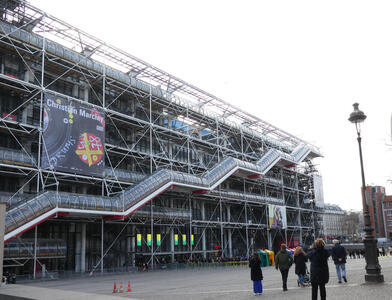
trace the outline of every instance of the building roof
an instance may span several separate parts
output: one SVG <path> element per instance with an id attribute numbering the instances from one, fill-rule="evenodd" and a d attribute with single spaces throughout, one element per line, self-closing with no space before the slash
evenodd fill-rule
<path id="1" fill-rule="evenodd" d="M 333 204 L 325 204 L 324 209 L 325 212 L 328 213 L 346 213 L 346 211 L 342 209 L 339 205 Z"/>
<path id="2" fill-rule="evenodd" d="M 317 147 L 261 119 L 256 116 L 237 107 L 189 83 L 154 66 L 71 25 L 41 10 L 26 1 L 22 0 L 13 8 L 12 13 L 7 15 L 8 21 L 13 24 L 25 23 L 22 28 L 84 55 L 93 61 L 103 63 L 114 70 L 162 90 L 166 98 L 175 99 L 180 99 L 185 102 L 187 106 L 195 107 L 199 110 L 207 111 L 220 119 L 256 133 L 272 141 L 276 141 L 281 146 L 286 146 L 291 149 L 303 143 L 311 145 L 315 157 L 322 155 Z M 128 38 L 125 34 L 123 38 Z"/>

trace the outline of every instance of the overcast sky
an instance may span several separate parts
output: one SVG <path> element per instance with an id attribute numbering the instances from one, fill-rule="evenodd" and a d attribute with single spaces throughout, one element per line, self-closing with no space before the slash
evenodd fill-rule
<path id="1" fill-rule="evenodd" d="M 360 187 L 361 183 L 358 150 L 354 126 L 347 121 L 354 102 L 360 102 L 360 107 L 368 116 L 363 127 L 363 146 L 366 181 L 370 184 L 386 186 L 388 193 L 392 191 L 387 179 L 392 178 L 391 161 L 392 153 L 387 144 L 391 144 L 392 80 L 392 2 L 386 1 L 197 1 L 106 1 L 74 0 L 60 1 L 39 0 L 30 2 L 51 14 L 219 97 L 250 112 L 271 123 L 320 147 L 324 157 L 316 161 L 323 177 L 325 202 L 339 204 L 345 209 L 361 209 Z"/>

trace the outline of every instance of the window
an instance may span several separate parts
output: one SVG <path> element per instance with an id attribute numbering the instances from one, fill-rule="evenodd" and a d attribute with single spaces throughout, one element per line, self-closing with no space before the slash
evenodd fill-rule
<path id="1" fill-rule="evenodd" d="M 0 147 L 2 147 L 12 149 L 20 150 L 21 147 L 15 139 L 15 138 L 8 134 L 4 133 L 0 133 Z"/>
<path id="2" fill-rule="evenodd" d="M 21 63 L 20 59 L 14 55 L 9 55 L 4 58 L 4 74 L 5 74 L 12 77 L 21 79 L 22 72 Z"/>

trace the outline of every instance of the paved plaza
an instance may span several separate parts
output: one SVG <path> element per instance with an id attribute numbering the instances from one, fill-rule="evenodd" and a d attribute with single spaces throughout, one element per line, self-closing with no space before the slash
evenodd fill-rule
<path id="1" fill-rule="evenodd" d="M 221 267 L 206 269 L 159 271 L 105 276 L 99 277 L 61 280 L 12 285 L 0 289 L 0 300 L 2 293 L 26 297 L 32 299 L 87 299 L 92 297 L 96 300 L 125 298 L 136 299 L 224 299 L 254 299 L 249 269 L 245 267 Z M 364 284 L 364 259 L 348 260 L 347 267 L 348 283 L 338 284 L 334 265 L 330 261 L 330 281 L 327 287 L 327 299 L 392 299 L 392 257 L 379 257 L 386 283 L 377 285 L 371 284 Z M 263 271 L 264 278 L 263 283 L 264 293 L 258 298 L 277 299 L 311 299 L 311 287 L 301 288 L 297 287 L 296 277 L 292 268 L 290 271 L 288 283 L 289 292 L 282 292 L 280 273 L 273 267 L 265 267 Z M 114 280 L 118 284 L 122 281 L 126 290 L 127 280 L 131 280 L 133 292 L 120 294 L 112 294 Z"/>

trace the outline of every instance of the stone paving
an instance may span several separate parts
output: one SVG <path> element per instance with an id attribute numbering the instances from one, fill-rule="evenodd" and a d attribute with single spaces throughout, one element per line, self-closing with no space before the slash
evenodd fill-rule
<path id="1" fill-rule="evenodd" d="M 68 299 L 75 298 L 80 299 L 90 297 L 97 299 L 113 299 L 117 298 L 142 299 L 188 299 L 256 299 L 252 292 L 252 284 L 249 269 L 245 267 L 231 267 L 221 268 L 213 269 L 203 269 L 172 271 L 159 271 L 105 276 L 101 277 L 61 280 L 48 282 L 39 282 L 22 285 L 10 286 L 5 289 L 0 288 L 0 300 L 2 292 L 8 290 L 8 294 L 23 289 L 37 290 L 38 296 L 34 298 L 33 291 L 25 296 L 35 299 L 62 299 L 59 295 L 66 295 L 67 291 L 73 291 Z M 385 284 L 364 284 L 364 259 L 349 260 L 346 266 L 347 270 L 348 283 L 338 284 L 334 265 L 330 261 L 330 281 L 327 286 L 327 299 L 392 299 L 392 257 L 380 257 L 380 262 L 385 280 Z M 290 270 L 288 282 L 289 292 L 282 292 L 280 272 L 271 267 L 263 268 L 264 279 L 263 283 L 264 293 L 257 298 L 280 299 L 311 299 L 311 287 L 301 288 L 297 287 L 296 276 L 293 269 Z M 126 285 L 128 280 L 131 280 L 133 292 L 120 294 L 112 294 L 113 283 L 116 279 L 117 284 L 122 281 Z M 80 297 L 75 295 L 80 292 Z"/>

